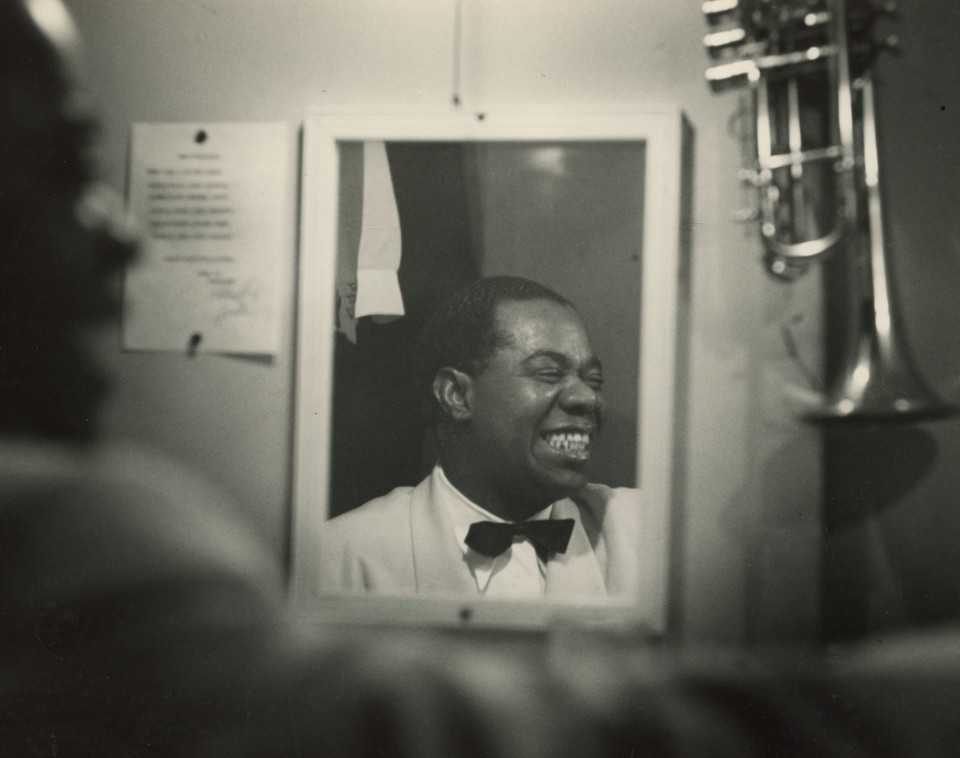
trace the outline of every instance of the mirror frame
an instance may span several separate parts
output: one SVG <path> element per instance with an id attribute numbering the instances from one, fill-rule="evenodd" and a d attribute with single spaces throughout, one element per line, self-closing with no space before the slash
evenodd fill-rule
<path id="1" fill-rule="evenodd" d="M 299 257 L 292 487 L 290 599 L 294 612 L 324 621 L 369 624 L 418 624 L 540 628 L 559 619 L 639 621 L 654 633 L 664 633 L 668 625 L 676 560 L 673 553 L 684 447 L 682 393 L 678 392 L 678 363 L 684 356 L 689 235 L 687 169 L 690 128 L 679 109 L 667 106 L 650 108 L 500 109 L 478 112 L 457 109 L 383 108 L 314 108 L 307 111 L 304 122 Z M 595 605 L 566 605 L 543 601 L 521 602 L 460 598 L 317 595 L 309 579 L 316 574 L 316 535 L 328 513 L 329 468 L 316 462 L 330 460 L 334 330 L 335 326 L 339 160 L 338 142 L 375 141 L 527 142 L 630 141 L 645 142 L 645 167 L 641 293 L 637 471 L 641 471 L 641 592 L 635 603 L 600 601 Z"/>

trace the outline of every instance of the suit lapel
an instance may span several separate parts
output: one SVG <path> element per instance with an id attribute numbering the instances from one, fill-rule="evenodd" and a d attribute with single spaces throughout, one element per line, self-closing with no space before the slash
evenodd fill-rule
<path id="1" fill-rule="evenodd" d="M 551 515 L 552 519 L 572 518 L 576 521 L 566 553 L 553 555 L 546 565 L 546 582 L 545 595 L 554 598 L 560 597 L 571 598 L 588 596 L 601 597 L 607 594 L 603 576 L 594 548 L 583 525 L 581 514 L 576 505 L 568 498 L 555 503 Z"/>
<path id="2" fill-rule="evenodd" d="M 442 504 L 437 501 L 434 484 L 434 473 L 419 484 L 411 493 L 410 511 L 413 561 L 417 593 L 443 593 L 476 594 L 476 584 L 462 551 L 455 538 L 453 526 Z"/>

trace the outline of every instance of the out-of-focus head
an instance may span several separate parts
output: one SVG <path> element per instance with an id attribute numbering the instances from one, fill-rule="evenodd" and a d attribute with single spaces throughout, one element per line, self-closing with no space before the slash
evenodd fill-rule
<path id="1" fill-rule="evenodd" d="M 106 385 L 86 347 L 89 331 L 117 313 L 116 283 L 120 269 L 133 253 L 132 239 L 123 226 L 112 221 L 91 163 L 90 150 L 95 124 L 84 106 L 77 73 L 78 42 L 70 18 L 58 0 L 0 0 L 0 435 L 85 439 L 94 433 L 97 403 Z"/>

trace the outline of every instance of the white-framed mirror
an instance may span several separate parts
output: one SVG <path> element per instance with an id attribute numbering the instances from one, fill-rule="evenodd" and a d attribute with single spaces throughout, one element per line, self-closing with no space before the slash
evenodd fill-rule
<path id="1" fill-rule="evenodd" d="M 637 109 L 519 110 L 311 109 L 305 117 L 301 201 L 293 485 L 291 600 L 297 613 L 350 622 L 539 626 L 558 616 L 594 619 L 637 619 L 656 632 L 666 628 L 671 593 L 670 546 L 682 436 L 678 431 L 677 367 L 682 348 L 684 253 L 684 160 L 687 125 L 676 107 Z M 607 410 L 603 431 L 592 454 L 591 481 L 637 490 L 635 576 L 626 594 L 578 598 L 575 602 L 491 600 L 474 593 L 359 594 L 320 591 L 319 542 L 327 520 L 398 486 L 412 486 L 429 473 L 432 460 L 430 437 L 418 422 L 417 400 L 401 390 L 407 342 L 432 306 L 446 294 L 478 276 L 521 275 L 552 288 L 576 305 L 604 367 Z M 399 274 L 378 274 L 383 291 L 382 276 L 399 283 L 405 314 L 398 318 L 365 317 L 351 324 L 340 307 L 345 282 L 355 282 L 362 212 L 374 202 L 363 191 L 364 164 L 370 168 L 376 145 L 393 192 L 400 235 Z"/>

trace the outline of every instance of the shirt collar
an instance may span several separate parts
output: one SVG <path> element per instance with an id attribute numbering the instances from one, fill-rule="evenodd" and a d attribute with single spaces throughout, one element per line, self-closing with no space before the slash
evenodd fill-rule
<path id="1" fill-rule="evenodd" d="M 470 549 L 465 542 L 467 532 L 473 523 L 479 521 L 488 521 L 506 524 L 506 520 L 495 515 L 473 502 L 457 489 L 448 479 L 438 463 L 434 468 L 432 475 L 433 492 L 451 519 L 456 539 L 474 575 L 479 591 L 485 592 L 493 574 L 510 559 L 507 553 L 492 558 L 481 555 Z M 527 520 L 545 520 L 550 518 L 553 508 L 552 504 L 532 516 Z"/>

